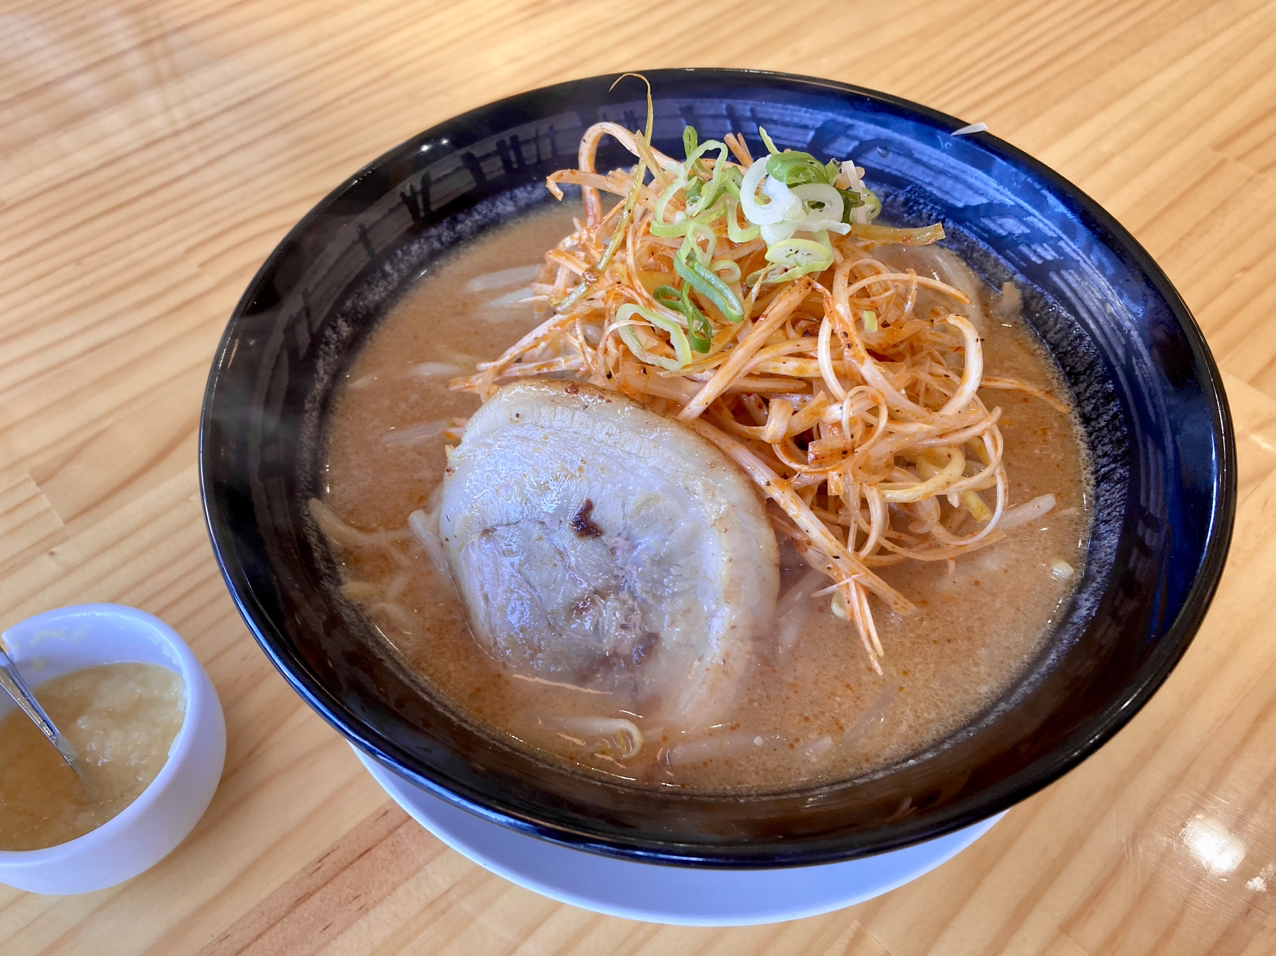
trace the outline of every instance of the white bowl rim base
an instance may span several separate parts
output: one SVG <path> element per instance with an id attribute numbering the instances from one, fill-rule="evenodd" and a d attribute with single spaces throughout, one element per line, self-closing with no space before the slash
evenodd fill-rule
<path id="1" fill-rule="evenodd" d="M 824 914 L 865 901 L 908 883 L 951 859 L 994 826 L 1004 813 L 942 837 L 864 859 L 802 867 L 740 870 L 683 867 L 624 860 L 566 847 L 506 828 L 457 807 L 410 782 L 351 745 L 358 757 L 387 794 L 416 821 L 457 852 L 503 878 L 554 900 L 607 915 L 658 923 L 695 926 L 743 926 L 777 922 Z"/>

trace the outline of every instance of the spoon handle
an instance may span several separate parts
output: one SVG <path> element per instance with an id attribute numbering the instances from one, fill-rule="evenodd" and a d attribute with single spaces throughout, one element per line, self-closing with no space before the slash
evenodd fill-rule
<path id="1" fill-rule="evenodd" d="M 79 756 L 73 744 L 57 728 L 36 699 L 9 656 L 0 649 L 0 684 L 57 749 L 69 766 L 79 774 L 78 760 Z"/>

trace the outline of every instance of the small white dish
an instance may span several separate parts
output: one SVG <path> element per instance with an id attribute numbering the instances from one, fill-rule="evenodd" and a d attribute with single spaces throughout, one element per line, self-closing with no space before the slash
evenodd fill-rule
<path id="1" fill-rule="evenodd" d="M 355 752 L 383 789 L 413 818 L 449 846 L 489 870 L 517 884 L 558 901 L 608 915 L 660 923 L 705 926 L 734 926 L 762 924 L 819 915 L 859 903 L 901 886 L 940 866 L 988 831 L 1004 813 L 943 837 L 864 859 L 804 867 L 741 870 L 680 867 L 628 861 L 561 846 L 504 827 L 455 806 L 399 776 L 355 748 Z"/>
<path id="2" fill-rule="evenodd" d="M 164 858 L 189 834 L 210 803 L 223 771 L 226 745 L 225 719 L 213 685 L 199 662 L 177 632 L 156 617 L 133 608 L 107 604 L 89 604 L 58 609 L 30 618 L 0 636 L 31 687 L 81 668 L 116 662 L 152 663 L 167 667 L 181 675 L 185 689 L 185 715 L 164 767 L 143 793 L 117 816 L 79 838 L 42 850 L 0 851 L 0 882 L 31 892 L 58 895 L 89 892 L 112 886 L 138 875 Z M 0 703 L 0 718 L 15 705 L 7 699 Z"/>

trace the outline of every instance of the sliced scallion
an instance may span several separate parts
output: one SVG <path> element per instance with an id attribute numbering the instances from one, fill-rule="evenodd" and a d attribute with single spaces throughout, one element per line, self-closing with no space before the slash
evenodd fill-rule
<path id="1" fill-rule="evenodd" d="M 832 266 L 834 259 L 833 251 L 825 233 L 825 241 L 792 238 L 775 244 L 769 247 L 765 256 L 767 261 L 789 267 L 783 273 L 771 276 L 766 280 L 769 284 L 793 280 L 809 274 L 822 272 Z"/>
<path id="2" fill-rule="evenodd" d="M 790 187 L 809 184 L 831 185 L 840 173 L 840 168 L 830 179 L 830 171 L 827 165 L 819 162 L 811 153 L 790 150 L 772 155 L 766 162 L 767 173 Z"/>

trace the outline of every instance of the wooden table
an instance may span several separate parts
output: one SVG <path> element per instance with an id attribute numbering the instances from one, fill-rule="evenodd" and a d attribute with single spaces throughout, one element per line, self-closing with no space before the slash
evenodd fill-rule
<path id="1" fill-rule="evenodd" d="M 1258 954 L 1276 951 L 1276 638 L 1270 629 L 1276 588 L 1276 336 L 1271 285 L 1276 253 L 1276 2 L 937 0 L 819 4 L 514 2 L 238 3 L 8 0 L 0 19 L 0 626 L 54 606 L 87 601 L 120 601 L 157 613 L 184 634 L 208 669 L 225 706 L 230 740 L 224 780 L 206 818 L 170 859 L 124 886 L 77 898 L 38 897 L 0 888 L 0 951 L 9 954 L 687 954 Z M 242 625 L 215 567 L 201 516 L 195 465 L 198 410 L 215 342 L 249 277 L 293 222 L 345 175 L 421 128 L 496 97 L 574 76 L 675 65 L 744 65 L 825 76 L 905 96 L 989 127 L 1068 176 L 1120 218 L 1163 265 L 1197 315 L 1223 368 L 1240 441 L 1240 503 L 1236 542 L 1214 607 L 1186 658 L 1153 702 L 1097 756 L 1011 813 L 985 839 L 931 875 L 871 902 L 823 917 L 747 930 L 678 929 L 596 916 L 519 889 L 448 850 L 388 801 L 345 744 L 283 684 Z"/>

